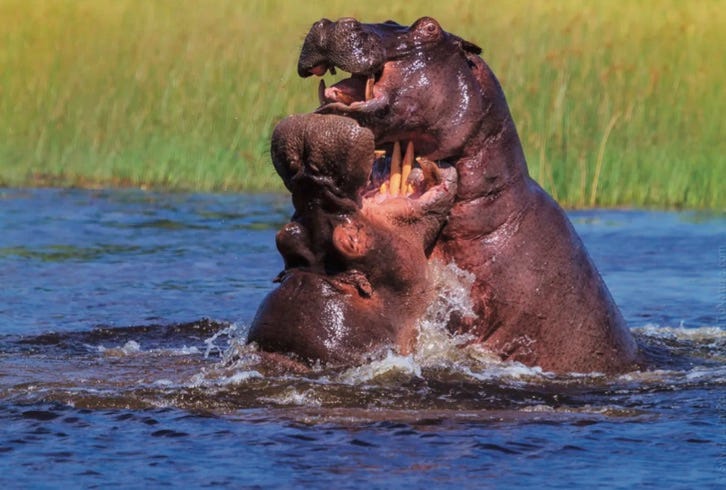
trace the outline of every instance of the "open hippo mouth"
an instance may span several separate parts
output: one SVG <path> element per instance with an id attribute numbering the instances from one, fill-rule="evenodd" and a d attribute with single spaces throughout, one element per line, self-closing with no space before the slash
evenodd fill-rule
<path id="1" fill-rule="evenodd" d="M 420 196 L 428 188 L 441 182 L 437 163 L 421 155 L 416 156 L 416 148 L 431 146 L 432 142 L 424 132 L 418 134 L 408 133 L 405 139 L 383 134 L 376 138 L 375 156 L 368 187 L 363 197 L 372 197 L 376 195 L 403 196 Z M 338 114 L 353 118 L 372 130 L 376 127 L 374 116 L 385 117 L 389 101 L 383 84 L 376 86 L 377 82 L 383 78 L 383 73 L 391 63 L 383 63 L 381 68 L 369 73 L 353 73 L 348 77 L 327 88 L 324 76 L 328 71 L 333 75 L 337 74 L 337 67 L 332 61 L 327 60 L 307 69 L 301 67 L 302 76 L 316 75 L 321 77 L 318 88 L 319 107 L 314 112 L 318 114 Z M 416 166 L 422 170 L 420 175 L 415 171 Z"/>
<path id="2" fill-rule="evenodd" d="M 364 197 L 371 197 L 376 195 L 405 196 L 420 196 L 428 188 L 441 182 L 437 163 L 421 155 L 416 156 L 416 148 L 431 147 L 433 141 L 424 133 L 406 135 L 407 139 L 388 141 L 391 137 L 377 137 L 374 164 Z M 330 87 L 326 87 L 325 78 L 320 78 L 318 93 L 320 105 L 314 112 L 320 114 L 341 114 L 362 121 L 364 126 L 372 127 L 371 118 L 355 118 L 356 111 L 362 115 L 369 113 L 385 113 L 387 98 L 382 90 L 376 88 L 376 82 L 381 79 L 386 63 L 382 69 L 370 74 L 355 73 Z M 336 75 L 336 66 L 323 63 L 310 69 L 308 73 L 322 76 L 328 71 Z M 421 176 L 416 172 L 415 167 L 421 168 Z"/>
<path id="3" fill-rule="evenodd" d="M 399 142 L 407 151 L 413 144 L 412 157 L 420 156 L 433 161 L 458 157 L 467 135 L 474 129 L 465 118 L 478 87 L 472 73 L 472 63 L 468 57 L 480 52 L 480 48 L 444 31 L 435 19 L 423 17 L 409 27 L 390 21 L 379 24 L 365 24 L 349 17 L 334 22 L 324 19 L 315 23 L 307 35 L 301 51 L 297 69 L 300 77 L 321 76 L 317 92 L 319 104 L 315 112 L 319 114 L 334 114 L 350 117 L 374 133 L 376 146 L 392 156 L 395 143 Z M 338 69 L 351 74 L 328 88 L 323 78 L 327 73 L 336 74 Z"/>
<path id="4" fill-rule="evenodd" d="M 298 64 L 298 73 L 302 78 L 314 75 L 322 77 L 328 72 L 334 75 L 338 69 L 351 73 L 351 77 L 340 82 L 327 89 L 324 80 L 320 81 L 318 92 L 320 107 L 317 111 L 342 110 L 363 110 L 365 104 L 376 98 L 375 83 L 380 80 L 386 63 L 386 48 L 384 40 L 394 31 L 400 31 L 404 27 L 392 22 L 376 25 L 361 24 L 351 17 L 334 22 L 323 19 L 313 25 L 305 40 Z"/>

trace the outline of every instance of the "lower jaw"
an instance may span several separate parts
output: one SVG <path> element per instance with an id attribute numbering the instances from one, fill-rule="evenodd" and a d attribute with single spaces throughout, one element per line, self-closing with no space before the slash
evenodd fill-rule
<path id="1" fill-rule="evenodd" d="M 390 145 L 390 152 L 385 149 L 375 150 L 373 169 L 368 189 L 364 194 L 365 198 L 380 197 L 411 197 L 417 194 L 422 194 L 431 186 L 440 183 L 441 177 L 436 163 L 421 156 L 415 157 L 415 146 L 413 140 L 405 142 L 405 152 L 403 152 L 404 145 L 399 141 L 395 141 Z"/>

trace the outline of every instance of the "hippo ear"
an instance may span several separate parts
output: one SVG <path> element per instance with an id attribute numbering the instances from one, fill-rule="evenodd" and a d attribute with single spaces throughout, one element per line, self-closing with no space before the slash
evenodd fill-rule
<path id="1" fill-rule="evenodd" d="M 371 248 L 372 238 L 366 230 L 361 224 L 349 221 L 346 221 L 336 226 L 333 231 L 332 241 L 334 246 L 342 255 L 348 259 L 357 259 L 366 255 Z"/>
<path id="2" fill-rule="evenodd" d="M 465 51 L 471 53 L 479 55 L 482 53 L 482 48 L 475 44 L 465 40 L 462 40 L 462 46 Z"/>
<path id="3" fill-rule="evenodd" d="M 461 38 L 456 35 L 456 40 L 462 50 L 466 53 L 472 53 L 478 55 L 482 54 L 482 49 L 477 45 Z"/>

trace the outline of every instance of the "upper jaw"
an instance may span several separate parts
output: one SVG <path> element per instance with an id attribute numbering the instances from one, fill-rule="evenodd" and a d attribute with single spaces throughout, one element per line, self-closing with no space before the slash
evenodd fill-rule
<path id="1" fill-rule="evenodd" d="M 323 77 L 324 73 L 321 69 L 318 93 L 319 106 L 313 111 L 318 114 L 331 114 L 345 116 L 353 119 L 373 132 L 378 147 L 390 150 L 396 141 L 414 141 L 418 156 L 439 159 L 437 138 L 432 134 L 419 128 L 408 128 L 404 121 L 398 120 L 391 110 L 390 88 L 385 81 L 386 77 L 386 70 L 395 70 L 391 62 L 387 62 L 380 71 L 374 74 L 353 73 L 350 77 L 342 80 L 327 88 Z"/>
<path id="2" fill-rule="evenodd" d="M 378 83 L 384 71 L 385 67 L 380 70 L 369 74 L 363 73 L 352 73 L 350 77 L 342 80 L 331 86 L 327 87 L 322 77 L 318 87 L 318 96 L 319 106 L 314 112 L 325 114 L 337 114 L 350 116 L 355 118 L 354 113 L 370 114 L 380 111 L 389 105 L 386 92 Z M 325 73 L 321 68 L 321 76 Z"/>
<path id="3" fill-rule="evenodd" d="M 381 35 L 374 26 L 361 23 L 351 18 L 345 18 L 335 22 L 326 19 L 322 19 L 314 24 L 306 36 L 298 61 L 298 73 L 302 78 L 314 75 L 322 76 L 328 71 L 335 72 L 336 67 L 353 74 L 370 75 L 380 71 L 386 60 L 386 47 Z"/>
<path id="4" fill-rule="evenodd" d="M 357 59 L 355 60 L 339 57 L 324 56 L 316 53 L 315 55 L 304 59 L 302 54 L 298 66 L 298 76 L 305 78 L 315 75 L 322 76 L 329 72 L 334 76 L 336 73 L 337 69 L 362 76 L 374 75 L 382 70 L 385 60 L 361 60 Z"/>

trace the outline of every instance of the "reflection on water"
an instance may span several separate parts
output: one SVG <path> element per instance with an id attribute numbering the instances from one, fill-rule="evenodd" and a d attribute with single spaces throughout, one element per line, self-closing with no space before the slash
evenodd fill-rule
<path id="1" fill-rule="evenodd" d="M 579 211 L 570 214 L 638 339 L 653 361 L 649 370 L 608 377 L 594 373 L 557 376 L 518 364 L 498 362 L 486 351 L 447 334 L 440 326 L 453 309 L 467 311 L 466 276 L 446 267 L 439 270 L 440 297 L 422 324 L 418 350 L 408 357 L 382 351 L 367 364 L 343 369 L 317 366 L 307 374 L 286 373 L 261 360 L 259 352 L 244 343 L 248 323 L 282 264 L 274 248 L 274 233 L 288 218 L 290 207 L 286 196 L 156 194 L 133 191 L 0 190 L 0 426 L 0 484 L 7 486 L 200 486 L 321 486 L 325 481 L 337 487 L 429 485 L 448 487 L 677 486 L 715 489 L 720 481 L 717 465 L 725 437 L 719 422 L 724 400 L 724 286 L 726 282 L 726 221 L 722 215 L 629 211 Z"/>

